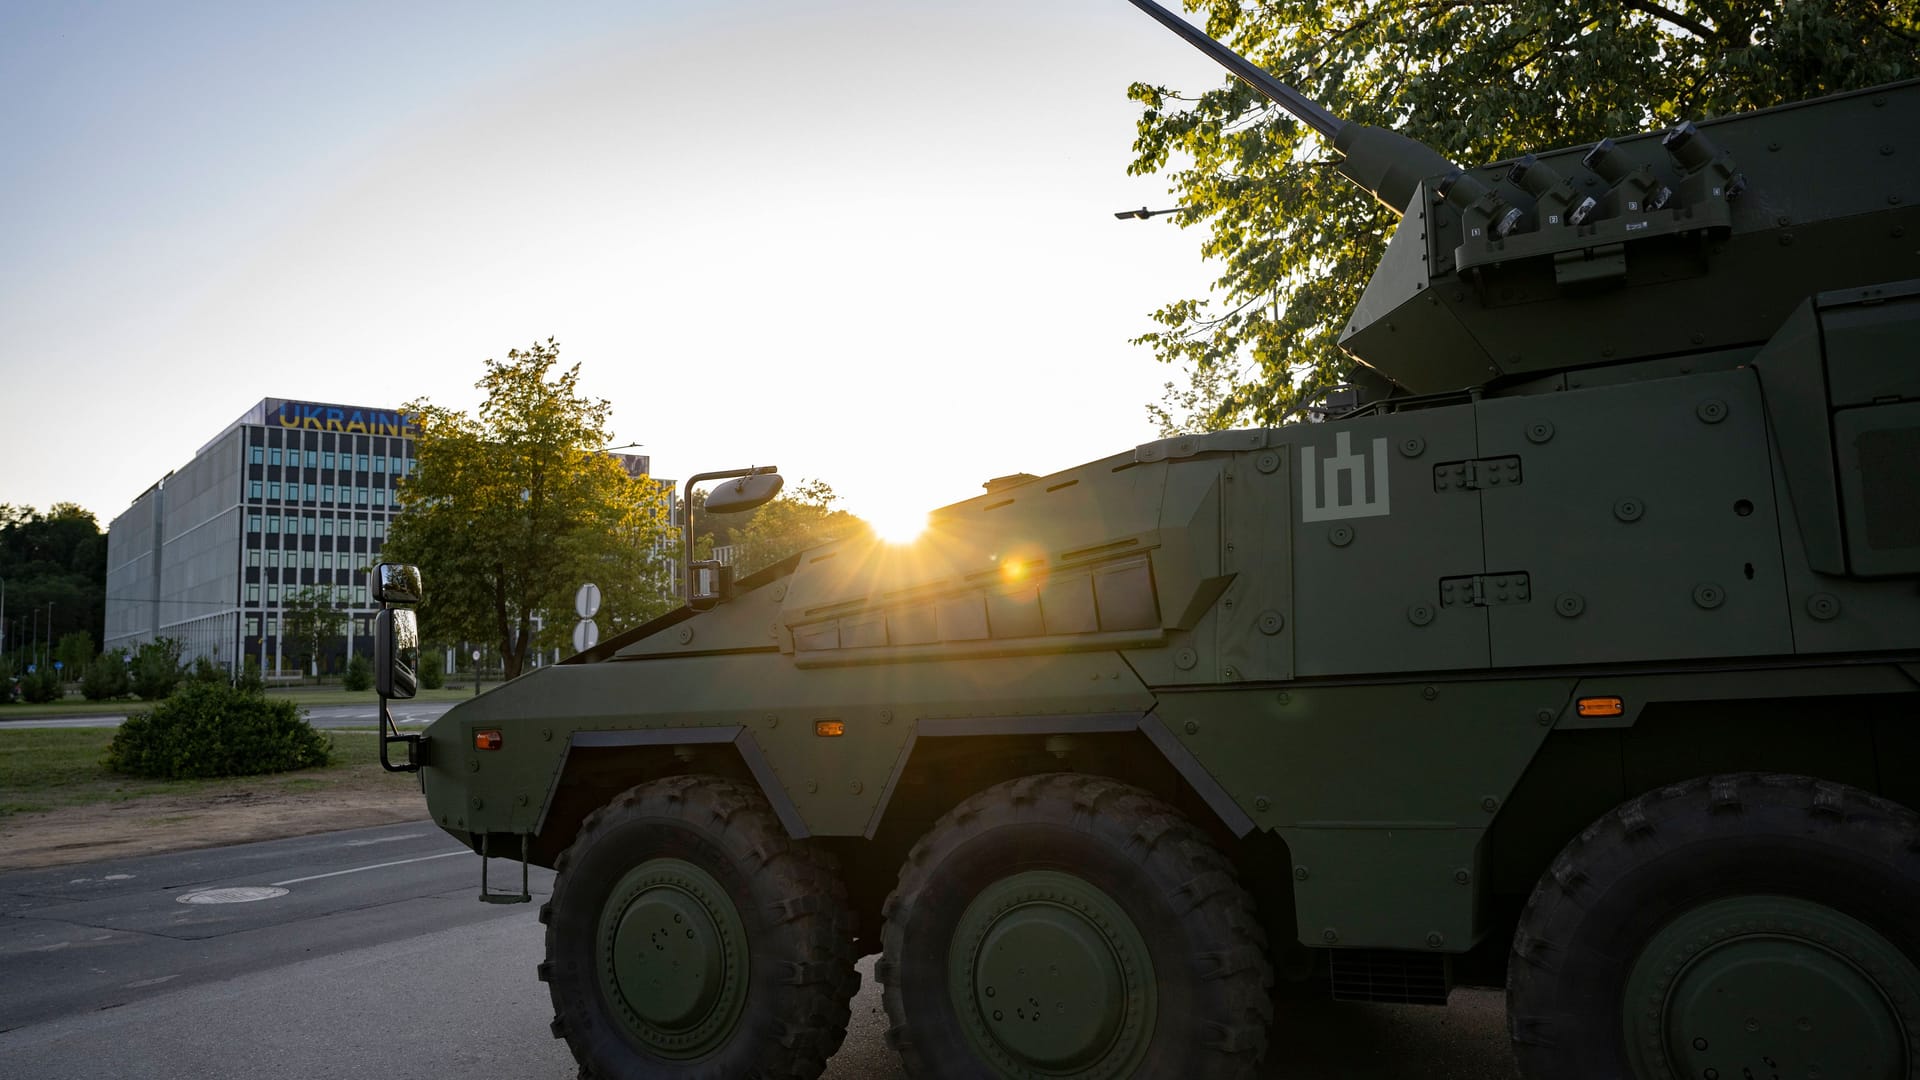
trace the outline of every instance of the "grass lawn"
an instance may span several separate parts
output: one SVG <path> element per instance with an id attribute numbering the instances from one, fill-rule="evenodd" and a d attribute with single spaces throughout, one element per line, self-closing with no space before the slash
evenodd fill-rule
<path id="1" fill-rule="evenodd" d="M 116 730 L 104 728 L 19 728 L 0 731 L 0 822 L 13 815 L 107 802 L 121 802 L 153 796 L 194 794 L 242 785 L 254 788 L 268 787 L 289 793 L 312 792 L 382 774 L 375 732 L 364 730 L 333 730 L 334 760 L 327 766 L 267 776 L 172 781 L 138 778 L 111 772 L 101 762 Z"/>

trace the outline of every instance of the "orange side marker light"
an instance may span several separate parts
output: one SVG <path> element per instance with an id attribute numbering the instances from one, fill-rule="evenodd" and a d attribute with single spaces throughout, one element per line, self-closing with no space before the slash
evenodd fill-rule
<path id="1" fill-rule="evenodd" d="M 474 749 L 479 750 L 500 750 L 503 745 L 503 734 L 499 729 L 477 730 L 474 734 Z"/>
<path id="2" fill-rule="evenodd" d="M 845 735 L 845 725 L 843 721 L 837 720 L 824 719 L 815 721 L 815 735 L 823 737 L 838 737 Z"/>
<path id="3" fill-rule="evenodd" d="M 1579 716 L 1597 718 L 1618 717 L 1624 715 L 1624 705 L 1622 697 L 1612 696 L 1601 696 L 1577 699 L 1577 712 Z"/>

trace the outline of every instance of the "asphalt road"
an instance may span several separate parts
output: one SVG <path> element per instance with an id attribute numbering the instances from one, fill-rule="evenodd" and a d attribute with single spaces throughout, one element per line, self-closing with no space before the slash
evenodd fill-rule
<path id="1" fill-rule="evenodd" d="M 65 1078 L 309 1078 L 402 1076 L 424 1080 L 569 1080 L 576 1074 L 569 1053 L 548 1033 L 549 998 L 533 973 L 543 945 L 533 906 L 476 903 L 478 860 L 424 822 L 0 876 L 0 1080 L 61 1080 Z M 1276 1022 L 1266 1076 L 1296 1078 L 1511 1078 L 1513 1067 L 1503 1037 L 1499 994 L 1461 991 L 1448 1010 L 1321 1004 L 1291 1006 Z M 847 1042 L 828 1068 L 828 1080 L 900 1080 L 900 1067 L 883 1040 L 885 1021 L 867 957 Z M 283 888 L 285 893 L 250 902 L 182 903 L 182 898 L 210 889 Z M 535 904 L 548 893 L 551 874 L 534 871 Z M 518 880 L 510 865 L 496 861 L 494 884 Z"/>
<path id="2" fill-rule="evenodd" d="M 379 721 L 378 707 L 374 704 L 307 706 L 309 722 L 317 728 L 365 727 L 377 726 Z M 110 715 L 37 718 L 4 721 L 0 727 L 39 728 L 94 728 L 117 727 L 126 719 L 125 713 Z M 425 725 L 448 711 L 455 702 L 395 702 L 389 708 L 399 725 Z"/>

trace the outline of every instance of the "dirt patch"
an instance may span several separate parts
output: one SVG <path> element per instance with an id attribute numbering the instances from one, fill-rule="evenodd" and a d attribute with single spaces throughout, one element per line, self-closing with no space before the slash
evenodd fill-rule
<path id="1" fill-rule="evenodd" d="M 327 775 L 323 783 L 293 775 L 228 782 L 218 789 L 67 807 L 40 813 L 18 813 L 0 819 L 0 872 L 200 848 L 427 819 L 426 804 L 415 777 L 355 771 L 354 775 Z"/>

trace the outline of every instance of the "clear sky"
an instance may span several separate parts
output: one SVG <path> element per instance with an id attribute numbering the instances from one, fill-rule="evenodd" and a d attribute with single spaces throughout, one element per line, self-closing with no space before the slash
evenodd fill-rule
<path id="1" fill-rule="evenodd" d="M 1130 343 L 1159 303 L 1205 290 L 1198 233 L 1112 217 L 1123 207 L 1168 206 L 1164 180 L 1125 175 L 1137 109 L 1124 95 L 1135 78 L 1200 90 L 1223 78 L 1210 62 L 1122 0 L 645 0 L 635 3 L 108 3 L 0 5 L 0 503 L 79 502 L 106 522 L 263 396 L 389 406 L 420 396 L 470 410 L 484 358 L 554 335 L 591 394 L 612 401 L 618 442 L 643 442 L 659 476 L 766 463 L 832 484 L 854 513 L 878 516 L 970 498 L 991 476 L 1065 468 L 1154 437 L 1144 408 L 1177 373 Z"/>

